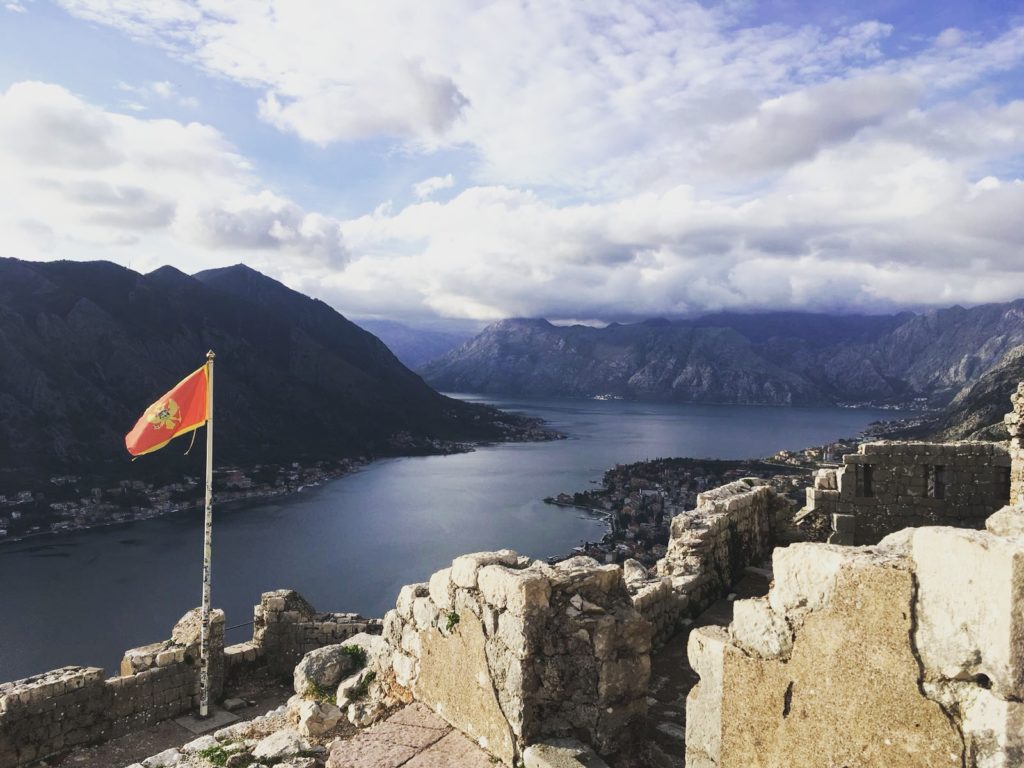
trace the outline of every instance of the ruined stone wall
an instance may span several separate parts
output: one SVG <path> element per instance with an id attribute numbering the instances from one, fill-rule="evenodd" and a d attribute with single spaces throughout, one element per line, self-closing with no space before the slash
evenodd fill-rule
<path id="1" fill-rule="evenodd" d="M 625 587 L 621 568 L 581 556 L 552 566 L 505 551 L 461 556 L 425 583 L 403 587 L 395 608 L 385 616 L 383 637 L 389 646 L 392 680 L 510 766 L 521 757 L 524 747 L 546 737 L 575 736 L 606 754 L 616 752 L 633 737 L 646 714 L 651 626 L 634 608 Z"/>
<path id="2" fill-rule="evenodd" d="M 797 544 L 774 552 L 774 583 L 767 598 L 737 601 L 730 628 L 702 627 L 690 634 L 688 658 L 701 680 L 687 698 L 686 768 L 819 768 L 824 765 L 883 766 L 890 768 L 1007 768 L 1024 765 L 1024 540 L 1024 510 L 1010 508 L 993 517 L 988 532 L 935 526 L 909 529 L 888 537 L 878 546 L 858 548 L 821 544 Z"/>
<path id="3" fill-rule="evenodd" d="M 125 651 L 118 676 L 106 679 L 102 668 L 66 667 L 18 681 L 0 684 L 0 768 L 20 767 L 80 744 L 106 740 L 194 710 L 199 701 L 199 609 L 191 610 L 175 625 L 169 640 Z M 263 665 L 290 678 L 295 664 L 307 651 L 344 640 L 360 632 L 380 633 L 381 620 L 367 620 L 356 614 L 327 614 L 315 612 L 301 596 L 289 589 L 264 594 L 255 611 L 254 640 L 224 648 L 224 612 L 215 609 L 211 622 L 210 699 L 220 699 L 225 679 Z"/>
<path id="4" fill-rule="evenodd" d="M 319 613 L 303 597 L 293 590 L 280 590 L 262 594 L 260 604 L 254 608 L 254 630 L 252 648 L 245 646 L 236 650 L 234 655 L 242 654 L 243 661 L 246 655 L 264 659 L 271 673 L 290 677 L 295 666 L 307 652 L 328 645 L 337 644 L 359 633 L 380 634 L 382 622 L 378 619 L 367 619 L 355 613 Z M 243 663 L 233 659 L 235 665 Z"/>
<path id="5" fill-rule="evenodd" d="M 635 608 L 654 626 L 654 647 L 658 648 L 683 628 L 684 623 L 730 591 L 732 586 L 742 578 L 746 567 L 763 563 L 770 555 L 774 545 L 777 517 L 781 511 L 788 508 L 788 503 L 761 479 L 745 478 L 702 493 L 697 498 L 697 507 L 672 519 L 670 539 L 666 556 L 658 562 L 656 574 L 650 579 L 627 572 L 626 577 Z"/>
<path id="6" fill-rule="evenodd" d="M 0 685 L 0 768 L 24 765 L 79 744 L 109 739 L 184 713 L 198 705 L 199 685 L 199 609 L 187 613 L 175 627 L 169 641 L 127 651 L 121 665 L 121 676 L 106 679 L 100 668 L 66 667 L 19 681 Z M 211 623 L 211 697 L 218 698 L 223 682 L 223 612 L 215 611 Z"/>
<path id="7" fill-rule="evenodd" d="M 876 543 L 889 534 L 907 527 L 942 525 L 982 529 L 986 518 L 1006 504 L 1010 495 L 1011 457 L 1004 445 L 986 442 L 925 443 L 881 441 L 861 444 L 856 454 L 845 455 L 840 469 L 819 471 L 813 488 L 807 488 L 807 510 L 827 515 L 832 525 L 831 543 L 860 545 Z"/>
<path id="8" fill-rule="evenodd" d="M 1024 504 L 1024 382 L 1020 382 L 1017 390 L 1011 397 L 1012 410 L 1004 416 L 1004 421 L 1010 436 L 1010 446 L 1009 450 L 1012 462 L 1010 500 L 1010 504 Z"/>

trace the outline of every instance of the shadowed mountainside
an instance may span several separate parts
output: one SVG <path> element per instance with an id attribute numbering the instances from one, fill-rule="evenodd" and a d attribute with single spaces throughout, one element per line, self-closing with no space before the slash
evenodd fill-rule
<path id="1" fill-rule="evenodd" d="M 433 440 L 492 440 L 508 436 L 518 418 L 443 397 L 400 363 L 383 343 L 324 304 L 296 292 L 242 265 L 190 276 L 167 266 L 144 276 L 108 262 L 29 262 L 0 258 L 0 465 L 7 470 L 45 471 L 113 465 L 123 474 L 129 465 L 122 438 L 148 404 L 203 363 L 207 348 L 216 350 L 216 457 L 219 465 L 427 452 Z M 161 452 L 162 462 L 141 460 L 131 467 L 201 465 L 203 450 L 181 459 L 188 442 L 184 438 Z"/>

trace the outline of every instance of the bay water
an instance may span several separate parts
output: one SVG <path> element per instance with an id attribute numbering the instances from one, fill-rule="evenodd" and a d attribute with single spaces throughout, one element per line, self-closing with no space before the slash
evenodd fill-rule
<path id="1" fill-rule="evenodd" d="M 563 554 L 583 541 L 600 539 L 605 523 L 574 510 L 543 504 L 543 497 L 589 488 L 612 465 L 657 457 L 758 458 L 785 448 L 799 449 L 858 434 L 869 422 L 897 414 L 861 409 L 652 404 L 618 401 L 500 399 L 456 396 L 543 418 L 569 438 L 553 442 L 488 446 L 460 455 L 391 459 L 376 462 L 356 473 L 286 497 L 250 501 L 214 509 L 213 605 L 225 609 L 228 627 L 249 622 L 261 592 L 282 588 L 298 589 L 319 611 L 358 611 L 367 616 L 383 616 L 404 584 L 421 581 L 462 553 L 508 547 L 537 558 Z M 114 675 L 124 649 L 165 639 L 178 618 L 200 602 L 202 511 L 192 510 L 143 521 L 39 537 L 0 545 L 0 681 L 13 680 L 67 664 L 101 666 Z M 251 626 L 229 631 L 228 644 L 249 639 Z"/>

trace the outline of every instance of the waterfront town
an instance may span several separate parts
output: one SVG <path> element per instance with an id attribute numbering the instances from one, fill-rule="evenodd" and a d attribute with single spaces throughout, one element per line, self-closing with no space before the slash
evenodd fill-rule
<path id="1" fill-rule="evenodd" d="M 603 516 L 608 521 L 608 531 L 599 542 L 584 542 L 565 556 L 585 555 L 606 563 L 620 563 L 633 558 L 649 568 L 665 555 L 673 517 L 696 506 L 698 494 L 705 490 L 716 488 L 743 477 L 757 477 L 767 479 L 773 488 L 800 506 L 811 475 L 819 468 L 838 465 L 843 454 L 856 451 L 857 440 L 841 440 L 827 445 L 796 451 L 784 450 L 762 460 L 720 460 L 685 458 L 662 458 L 629 464 L 620 464 L 605 472 L 599 488 L 571 493 L 566 492 L 544 499 L 547 503 Z M 552 562 L 562 560 L 564 556 L 551 558 Z"/>
<path id="2" fill-rule="evenodd" d="M 682 458 L 663 458 L 614 467 L 606 472 L 598 488 L 550 497 L 545 502 L 604 516 L 608 522 L 608 532 L 600 542 L 583 542 L 571 554 L 586 554 L 607 562 L 621 562 L 631 557 L 649 565 L 663 555 L 671 517 L 694 507 L 698 493 L 748 475 L 770 479 L 777 490 L 800 502 L 799 494 L 813 470 L 839 462 L 843 453 L 855 451 L 857 440 L 848 439 L 798 451 L 784 450 L 762 460 L 717 460 Z M 114 481 L 93 475 L 60 474 L 33 484 L 32 489 L 20 489 L 9 479 L 0 490 L 0 542 L 16 541 L 27 537 L 147 519 L 200 506 L 202 495 L 199 476 L 185 476 L 177 482 L 162 484 L 136 479 Z M 214 487 L 219 504 L 290 494 L 351 473 L 371 462 L 373 457 L 360 456 L 329 462 L 277 464 L 263 464 L 247 467 L 224 466 L 214 470 Z M 428 445 L 399 445 L 403 452 L 445 454 L 474 450 L 470 444 L 436 441 Z M 564 436 L 531 424 L 529 439 L 556 439 Z M 892 428 L 892 422 L 874 423 L 863 435 L 881 438 Z"/>

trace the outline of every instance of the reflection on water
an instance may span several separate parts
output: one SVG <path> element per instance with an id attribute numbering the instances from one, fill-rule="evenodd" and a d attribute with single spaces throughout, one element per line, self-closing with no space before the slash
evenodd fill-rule
<path id="1" fill-rule="evenodd" d="M 677 455 L 728 458 L 764 456 L 783 448 L 800 448 L 855 434 L 872 420 L 894 414 L 847 410 L 638 404 L 619 401 L 493 401 L 501 407 L 541 416 L 571 439 L 548 443 L 496 446 L 457 456 L 396 459 L 378 462 L 353 475 L 286 498 L 216 509 L 213 572 L 214 604 L 226 610 L 228 626 L 250 620 L 260 592 L 285 587 L 296 588 L 322 610 L 353 610 L 380 617 L 392 604 L 401 585 L 423 579 L 460 553 L 508 547 L 540 558 L 563 553 L 584 540 L 595 540 L 604 533 L 601 521 L 541 503 L 544 496 L 585 488 L 614 463 Z M 97 665 L 115 671 L 123 649 L 166 638 L 174 621 L 200 600 L 201 510 L 0 546 L 0 682 L 67 664 Z M 229 633 L 229 643 L 246 639 L 250 629 Z"/>

